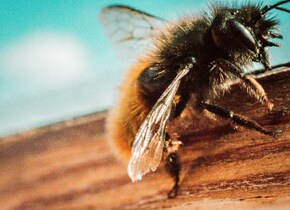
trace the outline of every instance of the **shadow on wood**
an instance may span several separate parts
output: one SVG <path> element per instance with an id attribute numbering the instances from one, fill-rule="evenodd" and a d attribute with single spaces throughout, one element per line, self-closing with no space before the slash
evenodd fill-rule
<path id="1" fill-rule="evenodd" d="M 126 166 L 115 158 L 108 145 L 104 128 L 106 112 L 99 113 L 32 130 L 1 139 L 0 144 L 0 203 L 1 209 L 148 209 L 153 208 L 192 209 L 196 208 L 207 209 L 258 208 L 286 208 L 290 206 L 290 125 L 289 121 L 290 97 L 290 69 L 280 68 L 274 73 L 259 75 L 259 79 L 275 106 L 274 112 L 269 113 L 265 107 L 257 103 L 238 88 L 234 86 L 232 91 L 217 103 L 256 120 L 265 127 L 274 130 L 279 128 L 283 130 L 282 136 L 277 139 L 260 134 L 255 131 L 242 128 L 234 129 L 229 122 L 210 122 L 208 126 L 196 128 L 197 119 L 192 119 L 190 114 L 184 115 L 182 120 L 172 128 L 179 132 L 180 138 L 184 143 L 180 151 L 182 162 L 182 177 L 179 195 L 176 199 L 167 200 L 167 192 L 172 186 L 172 181 L 166 173 L 162 163 L 156 172 L 146 175 L 142 181 L 132 184 L 126 172 Z M 193 110 L 187 109 L 188 114 Z"/>

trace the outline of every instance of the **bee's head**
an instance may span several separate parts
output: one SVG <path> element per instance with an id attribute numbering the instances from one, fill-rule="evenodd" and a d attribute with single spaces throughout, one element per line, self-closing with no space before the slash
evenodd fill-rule
<path id="1" fill-rule="evenodd" d="M 290 1 L 282 1 L 270 6 L 261 7 L 261 4 L 247 4 L 237 9 L 222 6 L 214 8 L 214 13 L 212 22 L 211 33 L 212 39 L 217 48 L 223 51 L 228 56 L 241 62 L 254 61 L 262 63 L 266 69 L 270 68 L 267 50 L 267 47 L 280 46 L 275 43 L 268 40 L 272 38 L 283 38 L 280 34 L 276 32 L 276 28 L 279 22 L 273 18 L 266 17 L 267 12 L 274 8 L 289 12 L 287 9 L 277 7 L 280 5 L 289 2 Z"/>

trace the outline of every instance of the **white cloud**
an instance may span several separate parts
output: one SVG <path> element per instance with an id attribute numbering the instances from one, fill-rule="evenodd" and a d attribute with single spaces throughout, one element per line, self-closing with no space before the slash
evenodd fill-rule
<path id="1" fill-rule="evenodd" d="M 90 59 L 87 51 L 80 41 L 70 35 L 50 32 L 43 31 L 39 32 L 34 32 L 12 43 L 2 51 L 0 58 L 0 68 L 5 71 L 10 78 L 21 79 L 18 81 L 35 83 L 41 86 L 58 87 L 77 80 L 82 75 L 90 68 Z"/>

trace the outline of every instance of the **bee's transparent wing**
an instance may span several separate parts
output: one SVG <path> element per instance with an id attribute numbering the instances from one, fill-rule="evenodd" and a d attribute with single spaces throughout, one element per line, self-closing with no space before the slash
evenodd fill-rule
<path id="1" fill-rule="evenodd" d="M 151 171 L 155 171 L 160 162 L 162 157 L 165 138 L 165 128 L 170 115 L 173 102 L 175 96 L 182 78 L 184 76 L 188 73 L 189 69 L 190 68 L 186 67 L 181 70 L 172 82 L 157 101 L 148 115 L 140 127 L 137 133 L 133 143 L 131 156 L 128 167 L 128 173 L 132 181 L 141 180 L 143 175 Z"/>
<path id="2" fill-rule="evenodd" d="M 167 22 L 159 18 L 126 6 L 117 5 L 115 6 L 110 6 L 103 9 L 100 14 L 100 20 L 104 28 L 107 35 L 112 39 L 117 50 L 122 56 L 130 54 L 133 55 L 139 54 L 145 47 L 149 48 L 152 40 L 157 31 Z"/>

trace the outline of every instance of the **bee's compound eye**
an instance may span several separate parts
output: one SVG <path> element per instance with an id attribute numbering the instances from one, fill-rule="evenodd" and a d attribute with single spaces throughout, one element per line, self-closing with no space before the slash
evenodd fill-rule
<path id="1" fill-rule="evenodd" d="M 238 40 L 241 44 L 242 45 L 248 49 L 254 52 L 256 51 L 256 45 L 255 40 L 251 33 L 250 32 L 244 25 L 237 21 L 232 19 L 231 19 L 227 21 L 228 27 L 229 25 L 230 30 L 232 33 Z"/>

